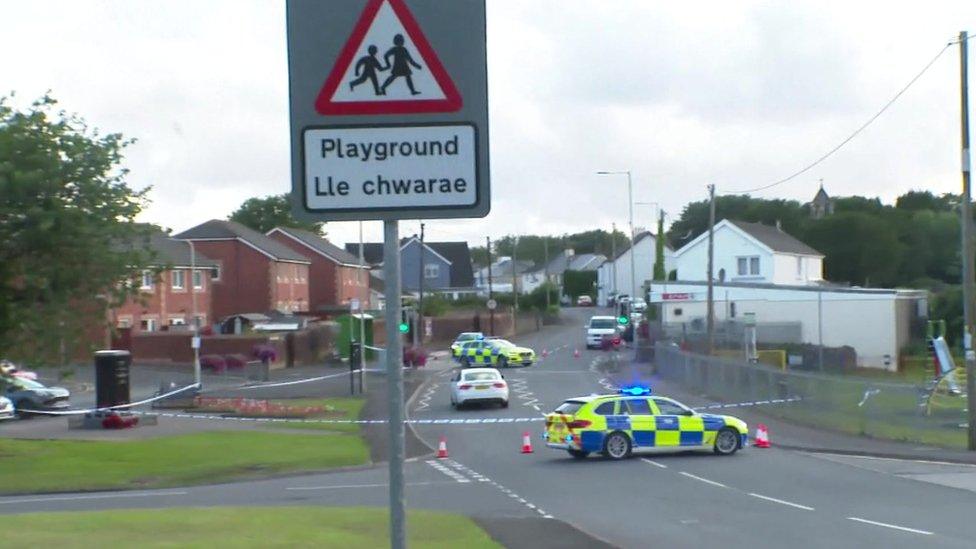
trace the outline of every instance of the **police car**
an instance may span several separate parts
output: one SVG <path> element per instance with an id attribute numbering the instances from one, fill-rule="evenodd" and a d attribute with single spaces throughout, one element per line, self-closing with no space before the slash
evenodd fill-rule
<path id="1" fill-rule="evenodd" d="M 461 332 L 456 338 L 454 342 L 450 346 L 453 358 L 456 360 L 460 358 L 461 349 L 464 343 L 473 341 L 484 338 L 484 334 L 481 332 Z"/>
<path id="2" fill-rule="evenodd" d="M 731 416 L 699 413 L 670 398 L 651 395 L 648 387 L 627 387 L 614 394 L 585 396 L 568 399 L 545 417 L 546 427 L 544 438 L 548 447 L 567 451 L 574 458 L 581 459 L 596 451 L 611 459 L 624 459 L 636 451 L 662 451 L 713 450 L 716 454 L 729 455 L 746 446 L 748 429 L 746 422 Z"/>
<path id="3" fill-rule="evenodd" d="M 536 355 L 533 349 L 518 346 L 504 339 L 492 338 L 483 338 L 463 343 L 457 360 L 462 367 L 481 366 L 504 367 L 515 365 L 529 366 L 536 362 Z"/>

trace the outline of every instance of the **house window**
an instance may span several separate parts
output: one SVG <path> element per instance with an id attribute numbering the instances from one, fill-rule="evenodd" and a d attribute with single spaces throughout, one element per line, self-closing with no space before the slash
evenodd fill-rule
<path id="1" fill-rule="evenodd" d="M 155 332 L 157 329 L 157 320 L 153 318 L 143 318 L 140 323 L 140 327 L 141 331 L 146 332 Z"/>
<path id="2" fill-rule="evenodd" d="M 213 267 L 211 270 L 211 280 L 214 281 L 219 281 L 221 276 L 221 273 L 219 265 L 218 267 Z"/>
<path id="3" fill-rule="evenodd" d="M 194 270 L 192 278 L 193 288 L 199 290 L 203 288 L 203 273 L 199 270 Z"/>
<path id="4" fill-rule="evenodd" d="M 129 316 L 121 316 L 117 318 L 116 327 L 120 329 L 124 329 L 131 328 L 132 324 L 132 318 Z"/>
<path id="5" fill-rule="evenodd" d="M 181 290 L 185 288 L 185 272 L 181 270 L 175 270 L 171 271 L 172 283 L 172 288 L 175 289 Z"/>
<path id="6" fill-rule="evenodd" d="M 424 275 L 426 279 L 434 279 L 438 278 L 439 274 L 439 264 L 425 264 L 424 269 Z"/>
<path id="7" fill-rule="evenodd" d="M 760 274 L 759 269 L 759 256 L 752 256 L 750 257 L 741 257 L 737 258 L 737 272 L 738 276 L 755 276 Z"/>
<path id="8" fill-rule="evenodd" d="M 153 273 L 147 270 L 142 272 L 141 283 L 141 290 L 153 290 L 154 280 Z"/>

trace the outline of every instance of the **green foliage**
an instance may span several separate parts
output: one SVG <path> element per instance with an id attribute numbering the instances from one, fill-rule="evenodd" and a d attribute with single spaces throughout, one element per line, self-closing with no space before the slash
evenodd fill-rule
<path id="1" fill-rule="evenodd" d="M 952 212 L 959 202 L 958 196 L 948 194 L 944 194 L 938 197 L 928 191 L 915 191 L 914 190 L 906 193 L 896 199 L 895 208 L 912 211 L 929 210 L 936 212 Z"/>
<path id="2" fill-rule="evenodd" d="M 785 232 L 796 235 L 801 229 L 809 215 L 805 207 L 795 200 L 773 200 L 755 199 L 748 196 L 736 195 L 716 196 L 716 223 L 726 218 L 750 222 L 760 222 L 771 226 L 780 221 Z M 669 237 L 673 246 L 677 248 L 682 246 L 707 230 L 709 217 L 709 205 L 707 199 L 686 205 L 679 219 L 673 223 L 669 231 Z"/>
<path id="3" fill-rule="evenodd" d="M 422 311 L 423 316 L 432 317 L 442 316 L 444 314 L 450 309 L 452 304 L 448 298 L 440 294 L 432 293 L 425 293 L 423 302 Z"/>
<path id="4" fill-rule="evenodd" d="M 321 234 L 324 223 L 299 221 L 293 217 L 288 193 L 278 195 L 273 195 L 260 198 L 251 198 L 247 200 L 229 216 L 230 220 L 240 223 L 257 231 L 264 233 L 278 226 L 296 228 L 311 231 L 317 234 Z"/>
<path id="5" fill-rule="evenodd" d="M 953 346 L 960 345 L 960 336 L 963 332 L 963 295 L 961 285 L 949 286 L 943 291 L 933 296 L 930 305 L 930 320 L 946 320 L 946 332 L 945 336 L 948 343 Z"/>
<path id="6" fill-rule="evenodd" d="M 665 242 L 663 225 L 664 221 L 663 211 L 659 217 L 656 235 L 655 261 L 653 269 L 653 281 L 662 281 L 666 279 L 664 251 Z"/>
<path id="7" fill-rule="evenodd" d="M 623 250 L 629 243 L 629 238 L 620 230 L 611 235 L 610 231 L 598 230 L 577 233 L 554 236 L 522 235 L 518 237 L 517 249 L 515 245 L 515 236 L 506 236 L 493 242 L 493 259 L 499 256 L 511 256 L 514 248 L 517 259 L 531 261 L 537 264 L 542 264 L 545 260 L 545 247 L 547 241 L 550 260 L 567 249 L 573 249 L 576 254 L 595 253 L 610 257 L 613 249 L 613 241 L 616 240 L 616 250 Z M 475 265 L 486 265 L 488 256 L 486 247 L 471 247 L 472 260 Z"/>
<path id="8" fill-rule="evenodd" d="M 104 134 L 88 126 L 80 116 L 55 110 L 56 100 L 46 95 L 22 111 L 12 106 L 9 98 L 0 98 L 0 221 L 0 341 L 0 354 L 34 363 L 61 363 L 83 339 L 82 335 L 105 321 L 107 308 L 121 303 L 134 291 L 125 282 L 154 259 L 145 247 L 151 228 L 133 221 L 146 205 L 148 188 L 136 192 L 126 184 L 127 169 L 121 167 L 124 149 L 133 142 L 116 133 Z"/>
<path id="9" fill-rule="evenodd" d="M 547 282 L 534 289 L 531 293 L 519 297 L 519 309 L 523 311 L 530 310 L 534 310 L 546 313 L 547 309 L 546 292 L 549 291 L 549 308 L 554 305 L 558 307 L 559 299 L 559 288 L 553 284 Z"/>
<path id="10" fill-rule="evenodd" d="M 806 236 L 807 243 L 825 254 L 825 276 L 828 280 L 849 282 L 854 285 L 891 287 L 899 282 L 898 273 L 904 247 L 899 241 L 892 227 L 879 218 L 866 213 L 849 211 L 828 216 L 812 225 Z"/>
<path id="11" fill-rule="evenodd" d="M 589 295 L 594 298 L 597 280 L 597 271 L 576 271 L 566 270 L 563 275 L 563 289 L 564 293 L 574 300 L 581 295 Z"/>

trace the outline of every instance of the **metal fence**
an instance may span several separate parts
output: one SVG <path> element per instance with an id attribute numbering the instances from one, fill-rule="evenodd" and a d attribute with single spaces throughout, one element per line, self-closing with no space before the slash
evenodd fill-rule
<path id="1" fill-rule="evenodd" d="M 966 445 L 965 414 L 966 396 L 941 387 L 935 391 L 931 386 L 907 384 L 867 378 L 783 370 L 739 360 L 688 353 L 668 343 L 659 343 L 655 350 L 655 365 L 659 377 L 692 392 L 724 402 L 749 402 L 779 399 L 800 399 L 787 404 L 764 407 L 762 413 L 804 424 L 872 437 L 908 441 L 960 448 Z"/>

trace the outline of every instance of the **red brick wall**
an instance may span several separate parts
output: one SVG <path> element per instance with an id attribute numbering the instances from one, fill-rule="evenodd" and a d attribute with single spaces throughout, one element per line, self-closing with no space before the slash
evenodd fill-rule
<path id="1" fill-rule="evenodd" d="M 351 299 L 355 298 L 359 299 L 364 308 L 369 308 L 368 270 L 364 269 L 360 269 L 355 267 L 339 266 L 337 270 L 336 284 L 337 304 L 348 304 Z"/>
<path id="2" fill-rule="evenodd" d="M 132 337 L 131 352 L 134 363 L 170 362 L 184 364 L 193 363 L 193 351 L 191 347 L 192 334 L 185 332 L 162 333 L 142 334 Z M 202 337 L 200 355 L 215 354 L 220 355 L 241 354 L 250 358 L 255 344 L 270 344 L 275 346 L 279 362 L 283 363 L 286 359 L 283 336 L 277 341 L 272 340 L 267 336 L 245 336 L 219 335 Z"/>
<path id="3" fill-rule="evenodd" d="M 342 302 L 337 300 L 336 287 L 337 289 L 336 274 L 337 264 L 307 246 L 280 232 L 275 232 L 268 236 L 310 259 L 311 263 L 308 270 L 308 308 L 302 310 L 316 311 L 323 306 L 333 306 Z"/>
<path id="4" fill-rule="evenodd" d="M 196 250 L 210 258 L 220 262 L 220 279 L 213 282 L 212 311 L 213 320 L 217 320 L 233 314 L 256 312 L 265 312 L 275 307 L 271 293 L 272 279 L 270 275 L 272 260 L 262 253 L 243 243 L 235 240 L 224 241 L 195 241 Z"/>
<path id="5" fill-rule="evenodd" d="M 309 265 L 286 262 L 272 262 L 273 277 L 271 282 L 272 296 L 271 302 L 272 308 L 287 311 L 309 311 Z"/>
<path id="6" fill-rule="evenodd" d="M 135 285 L 138 290 L 138 295 L 131 298 L 123 305 L 110 313 L 110 320 L 114 326 L 123 326 L 127 321 L 132 328 L 132 333 L 141 332 L 141 320 L 148 318 L 156 319 L 156 331 L 170 324 L 173 317 L 182 318 L 187 325 L 191 324 L 193 309 L 193 298 L 190 292 L 192 284 L 191 269 L 181 269 L 184 278 L 183 289 L 173 289 L 172 284 L 174 276 L 173 271 L 163 271 L 156 280 L 150 290 L 140 290 L 141 279 L 135 281 Z M 195 290 L 197 315 L 202 317 L 202 324 L 206 325 L 212 322 L 211 307 L 212 283 L 209 269 L 200 269 L 202 276 L 202 288 Z"/>

